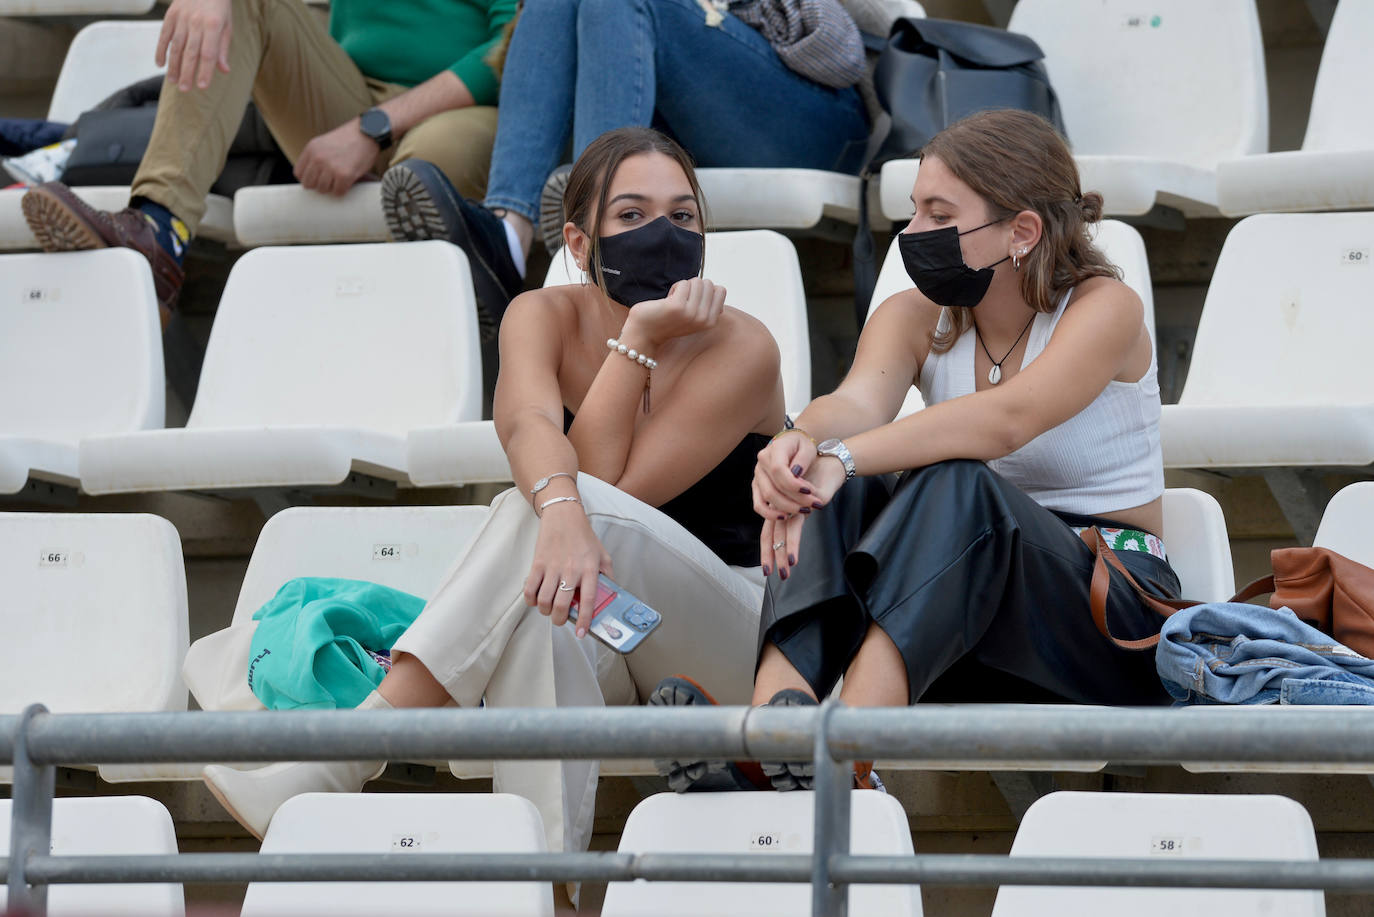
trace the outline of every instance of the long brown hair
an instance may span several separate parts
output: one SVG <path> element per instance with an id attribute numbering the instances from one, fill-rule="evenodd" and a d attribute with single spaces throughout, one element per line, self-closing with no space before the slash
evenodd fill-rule
<path id="1" fill-rule="evenodd" d="M 573 166 L 563 198 L 564 220 L 575 225 L 591 239 L 586 270 L 589 278 L 603 293 L 607 292 L 601 270 L 601 250 L 599 229 L 612 179 L 620 165 L 628 157 L 648 153 L 660 153 L 673 159 L 682 168 L 697 203 L 700 221 L 704 232 L 706 217 L 704 200 L 691 157 L 675 141 L 656 130 L 644 127 L 625 127 L 603 133 L 588 145 Z"/>
<path id="2" fill-rule="evenodd" d="M 962 119 L 934 136 L 918 153 L 919 158 L 936 156 L 951 172 L 987 202 L 990 219 L 1008 218 L 1024 210 L 1039 214 L 1043 224 L 1042 239 L 1021 261 L 1020 292 L 1027 303 L 1038 312 L 1052 312 L 1064 290 L 1086 279 L 1103 275 L 1121 279 L 1122 273 L 1092 244 L 1088 227 L 1102 218 L 1103 198 L 1098 192 L 1082 193 L 1077 167 L 1065 140 L 1046 119 L 1026 111 L 1007 109 L 979 112 Z M 958 337 L 972 326 L 971 310 L 945 308 L 943 331 L 936 333 L 931 346 L 935 353 L 947 351 Z"/>

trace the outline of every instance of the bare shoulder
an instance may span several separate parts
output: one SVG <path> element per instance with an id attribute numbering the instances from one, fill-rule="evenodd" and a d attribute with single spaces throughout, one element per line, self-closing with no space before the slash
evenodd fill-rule
<path id="1" fill-rule="evenodd" d="M 1144 321 L 1144 306 L 1138 294 L 1127 284 L 1112 277 L 1093 277 L 1079 283 L 1075 288 L 1069 305 L 1064 312 L 1066 320 L 1072 313 L 1082 316 L 1091 315 L 1097 320 L 1111 320 L 1139 324 Z"/>
<path id="2" fill-rule="evenodd" d="M 545 324 L 552 320 L 561 324 L 574 318 L 576 314 L 573 287 L 550 287 L 524 291 L 511 300 L 503 318 L 503 326 L 508 320 L 521 325 L 533 323 Z"/>
<path id="3" fill-rule="evenodd" d="M 742 361 L 750 363 L 766 372 L 777 373 L 781 360 L 779 346 L 775 337 L 766 324 L 754 316 L 733 307 L 727 306 L 709 336 L 709 348 L 720 360 L 732 362 Z"/>

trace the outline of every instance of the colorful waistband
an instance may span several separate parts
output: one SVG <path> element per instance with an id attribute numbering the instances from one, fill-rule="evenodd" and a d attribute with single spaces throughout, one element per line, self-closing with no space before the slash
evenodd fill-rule
<path id="1" fill-rule="evenodd" d="M 1099 527 L 1109 547 L 1114 551 L 1136 551 L 1148 553 L 1167 562 L 1168 558 L 1161 539 L 1154 535 L 1140 530 L 1117 528 Z M 1083 526 L 1071 526 L 1075 533 L 1080 535 L 1089 527 Z"/>

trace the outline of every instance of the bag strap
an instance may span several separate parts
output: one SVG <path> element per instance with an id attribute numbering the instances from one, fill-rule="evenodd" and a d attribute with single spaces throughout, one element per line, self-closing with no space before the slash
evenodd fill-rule
<path id="1" fill-rule="evenodd" d="M 1110 578 L 1109 567 L 1118 571 L 1145 605 L 1165 618 L 1177 612 L 1203 603 L 1197 601 L 1177 599 L 1164 599 L 1151 595 L 1140 586 L 1106 542 L 1105 538 L 1096 526 L 1084 530 L 1080 536 L 1095 556 L 1093 573 L 1090 588 L 1090 608 L 1095 625 L 1101 634 L 1122 649 L 1135 650 L 1151 649 L 1159 643 L 1160 635 L 1134 640 L 1123 640 L 1115 637 L 1110 631 L 1106 615 Z M 1255 580 L 1244 587 L 1229 600 L 1232 604 L 1245 602 L 1259 595 L 1273 593 L 1276 579 L 1270 575 Z"/>
<path id="2" fill-rule="evenodd" d="M 1093 573 L 1090 588 L 1090 608 L 1095 625 L 1100 633 L 1120 648 L 1130 650 L 1144 650 L 1154 648 L 1160 640 L 1159 633 L 1150 637 L 1132 640 L 1124 640 L 1116 637 L 1111 633 L 1107 620 L 1107 601 L 1110 588 L 1110 576 L 1109 567 L 1119 572 L 1145 605 L 1162 616 L 1167 618 L 1176 612 L 1201 603 L 1187 600 L 1160 599 L 1143 589 L 1107 544 L 1105 538 L 1097 527 L 1091 527 L 1083 530 L 1080 537 L 1095 556 Z"/>

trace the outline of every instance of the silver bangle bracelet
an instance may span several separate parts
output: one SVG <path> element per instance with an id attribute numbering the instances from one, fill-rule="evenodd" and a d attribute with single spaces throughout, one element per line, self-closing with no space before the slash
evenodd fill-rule
<path id="1" fill-rule="evenodd" d="M 566 472 L 555 472 L 539 479 L 533 486 L 529 492 L 532 496 L 537 494 L 543 490 L 557 477 L 568 477 L 574 481 L 576 477 L 574 474 Z"/>
<path id="2" fill-rule="evenodd" d="M 540 504 L 537 509 L 536 515 L 541 519 L 543 511 L 550 506 L 558 503 L 567 502 L 581 503 L 580 499 L 575 496 L 558 496 L 550 499 Z"/>

